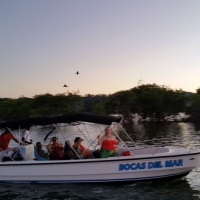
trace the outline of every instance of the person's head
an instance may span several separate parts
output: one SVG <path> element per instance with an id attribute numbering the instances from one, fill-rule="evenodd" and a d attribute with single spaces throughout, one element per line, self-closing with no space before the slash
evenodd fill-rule
<path id="1" fill-rule="evenodd" d="M 41 142 L 37 142 L 36 145 L 37 148 L 40 149 L 42 148 L 42 146 Z"/>
<path id="2" fill-rule="evenodd" d="M 31 129 L 31 125 L 27 125 L 25 128 L 26 130 L 30 130 Z"/>
<path id="3" fill-rule="evenodd" d="M 5 129 L 5 133 L 10 133 L 11 127 L 6 127 Z"/>
<path id="4" fill-rule="evenodd" d="M 74 141 L 74 143 L 78 143 L 77 142 L 79 143 L 84 140 L 80 137 L 76 137 Z"/>
<path id="5" fill-rule="evenodd" d="M 59 140 L 58 139 L 57 137 L 53 137 L 52 139 L 53 143 L 55 143 Z"/>
<path id="6" fill-rule="evenodd" d="M 105 129 L 105 135 L 107 135 L 111 134 L 111 129 L 108 125 Z"/>

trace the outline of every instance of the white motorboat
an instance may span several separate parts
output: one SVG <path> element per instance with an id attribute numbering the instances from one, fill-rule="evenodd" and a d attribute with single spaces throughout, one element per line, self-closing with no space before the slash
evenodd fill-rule
<path id="1" fill-rule="evenodd" d="M 84 133 L 80 126 L 86 123 L 95 123 L 99 125 L 99 129 L 102 134 L 104 130 L 102 130 L 101 125 L 107 125 L 111 126 L 114 135 L 121 141 L 121 145 L 118 146 L 116 150 L 116 157 L 100 158 L 91 157 L 87 159 L 61 160 L 37 161 L 34 156 L 34 148 L 33 144 L 19 146 L 19 150 L 24 160 L 18 161 L 13 160 L 5 162 L 0 162 L 0 182 L 18 182 L 59 183 L 105 182 L 132 181 L 156 179 L 186 175 L 200 164 L 200 150 L 195 145 L 198 138 L 192 138 L 185 147 L 169 146 L 160 145 L 156 144 L 147 146 L 145 145 L 138 145 L 133 141 L 120 124 L 122 117 L 104 116 L 76 113 L 78 114 L 74 114 L 50 117 L 41 117 L 31 118 L 24 120 L 7 121 L 0 123 L 0 128 L 9 127 L 21 129 L 27 125 L 33 124 L 33 127 L 41 126 L 52 125 L 57 132 L 60 131 L 65 124 L 73 124 L 87 140 L 89 144 L 88 149 L 91 154 L 97 149 L 97 141 L 88 137 L 88 133 Z M 128 139 L 126 141 L 121 138 L 122 130 Z M 92 133 L 96 134 L 94 139 L 98 133 Z"/>

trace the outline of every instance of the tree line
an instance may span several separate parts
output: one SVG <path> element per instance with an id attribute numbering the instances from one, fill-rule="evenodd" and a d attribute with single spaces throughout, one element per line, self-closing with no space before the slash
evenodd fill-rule
<path id="1" fill-rule="evenodd" d="M 58 115 L 79 112 L 86 112 L 96 114 L 121 114 L 129 122 L 132 118 L 132 114 L 139 114 L 142 120 L 149 119 L 152 121 L 165 121 L 167 116 L 174 116 L 181 112 L 187 113 L 191 117 L 187 120 L 199 121 L 200 117 L 200 96 L 199 92 L 195 93 L 190 93 L 179 90 L 174 90 L 166 86 L 162 86 L 154 84 L 147 84 L 143 85 L 140 85 L 129 90 L 120 91 L 109 95 L 94 95 L 88 94 L 84 96 L 81 96 L 76 93 L 58 94 L 54 95 L 47 93 L 48 94 L 35 95 L 33 98 L 21 97 L 17 99 L 5 98 L 0 98 L 0 121 L 15 119 L 21 119 L 36 116 Z"/>

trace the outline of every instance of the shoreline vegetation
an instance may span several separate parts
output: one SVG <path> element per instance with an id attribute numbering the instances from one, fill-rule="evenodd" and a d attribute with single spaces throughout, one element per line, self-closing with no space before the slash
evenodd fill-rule
<path id="1" fill-rule="evenodd" d="M 104 114 L 108 115 L 115 114 L 123 115 L 125 123 L 134 123 L 134 119 L 138 116 L 138 122 L 145 123 L 158 122 L 162 123 L 179 122 L 187 122 L 198 123 L 200 120 L 200 89 L 197 89 L 197 93 L 192 93 L 179 90 L 175 90 L 163 85 L 162 86 L 154 84 L 146 84 L 144 85 L 140 85 L 129 90 L 120 91 L 109 95 L 102 94 L 98 95 L 94 95 L 88 94 L 84 96 L 81 96 L 77 93 L 68 93 L 52 95 L 48 93 L 46 94 L 36 95 L 32 98 L 25 97 L 21 97 L 17 99 L 5 98 L 0 98 L 0 121 L 16 119 L 22 119 L 36 116 L 59 115 L 77 112 L 84 112 L 96 114 Z"/>

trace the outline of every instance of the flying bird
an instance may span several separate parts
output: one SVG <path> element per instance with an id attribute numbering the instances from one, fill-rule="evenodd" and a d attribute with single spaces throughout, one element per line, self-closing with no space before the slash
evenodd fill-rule
<path id="1" fill-rule="evenodd" d="M 80 74 L 78 71 L 76 73 L 77 75 Z"/>
<path id="2" fill-rule="evenodd" d="M 66 84 L 62 87 L 68 87 Z"/>
<path id="3" fill-rule="evenodd" d="M 144 80 L 140 79 L 138 82 L 138 85 Z"/>

